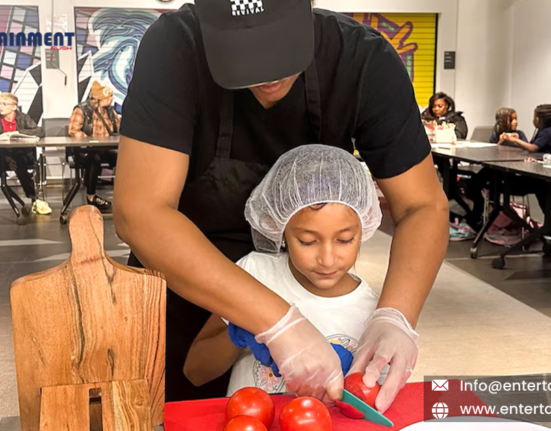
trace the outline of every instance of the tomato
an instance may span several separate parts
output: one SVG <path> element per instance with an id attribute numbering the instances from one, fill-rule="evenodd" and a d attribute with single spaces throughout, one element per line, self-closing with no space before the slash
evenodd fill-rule
<path id="1" fill-rule="evenodd" d="M 253 387 L 246 387 L 235 392 L 229 400 L 226 406 L 226 422 L 237 416 L 243 415 L 255 418 L 264 424 L 266 428 L 270 428 L 273 422 L 275 413 L 274 405 L 272 399 L 266 392 L 261 389 Z"/>
<path id="2" fill-rule="evenodd" d="M 364 414 L 352 406 L 339 400 L 335 401 L 337 406 L 344 415 L 350 418 L 355 419 L 362 419 L 366 416 Z"/>
<path id="3" fill-rule="evenodd" d="M 374 387 L 369 388 L 362 382 L 363 374 L 358 372 L 350 375 L 344 379 L 344 389 L 345 389 L 370 406 L 375 408 L 375 401 L 380 390 L 380 385 L 376 382 Z"/>
<path id="4" fill-rule="evenodd" d="M 224 431 L 267 431 L 267 429 L 262 422 L 252 417 L 248 416 L 241 415 L 233 418 L 225 425 Z"/>
<path id="5" fill-rule="evenodd" d="M 332 431 L 332 421 L 327 407 L 317 399 L 308 397 L 301 397 L 293 400 L 286 405 L 282 410 L 279 417 L 280 426 L 282 431 Z"/>

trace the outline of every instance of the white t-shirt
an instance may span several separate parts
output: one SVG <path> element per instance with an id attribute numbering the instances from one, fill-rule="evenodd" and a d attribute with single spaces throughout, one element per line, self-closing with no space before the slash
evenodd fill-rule
<path id="1" fill-rule="evenodd" d="M 356 349 L 367 319 L 375 310 L 379 297 L 360 277 L 353 275 L 361 282 L 353 292 L 340 297 L 328 298 L 316 296 L 302 287 L 292 274 L 289 266 L 287 253 L 272 255 L 253 252 L 240 260 L 237 264 L 261 282 L 288 302 L 297 306 L 302 313 L 331 343 L 340 344 L 353 353 Z M 256 360 L 252 352 L 247 347 L 233 366 L 227 396 L 231 396 L 238 389 L 249 386 L 258 387 L 269 393 L 278 393 L 285 392 L 285 384 L 282 378 L 277 378 L 273 373 L 270 367 L 266 367 Z"/>

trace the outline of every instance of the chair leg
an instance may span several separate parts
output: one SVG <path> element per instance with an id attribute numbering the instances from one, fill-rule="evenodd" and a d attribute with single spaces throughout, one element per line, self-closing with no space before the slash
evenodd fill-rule
<path id="1" fill-rule="evenodd" d="M 12 197 L 11 189 L 7 183 L 7 175 L 6 171 L 5 160 L 2 155 L 0 158 L 0 187 L 3 193 L 15 214 L 19 218 L 21 214 L 19 210 L 15 204 Z"/>
<path id="2" fill-rule="evenodd" d="M 80 171 L 78 167 L 75 170 L 75 181 L 69 193 L 63 201 L 63 206 L 61 211 L 60 218 L 61 223 L 66 223 L 67 219 L 67 211 L 74 198 L 78 192 L 80 188 L 81 184 L 81 180 Z"/>
<path id="3" fill-rule="evenodd" d="M 6 187 L 8 191 L 11 195 L 21 206 L 25 206 L 25 204 L 21 197 L 10 187 L 6 185 Z"/>

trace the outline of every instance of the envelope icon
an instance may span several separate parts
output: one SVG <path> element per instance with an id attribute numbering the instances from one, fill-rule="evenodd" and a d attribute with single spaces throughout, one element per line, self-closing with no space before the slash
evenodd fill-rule
<path id="1" fill-rule="evenodd" d="M 432 383 L 432 390 L 435 391 L 448 391 L 449 389 L 449 384 L 448 380 L 433 380 Z"/>

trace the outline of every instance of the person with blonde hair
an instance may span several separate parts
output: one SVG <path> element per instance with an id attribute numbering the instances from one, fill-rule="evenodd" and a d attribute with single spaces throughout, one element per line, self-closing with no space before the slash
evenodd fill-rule
<path id="1" fill-rule="evenodd" d="M 36 154 L 34 149 L 14 149 L 3 151 L 2 155 L 7 163 L 8 169 L 14 171 L 22 187 L 27 198 L 32 199 L 32 212 L 42 215 L 50 214 L 52 210 L 46 201 L 37 199 L 35 187 L 32 177 L 28 171 L 28 167 L 36 162 Z M 19 102 L 17 96 L 11 93 L 0 93 L 0 136 L 2 136 L 18 133 L 42 137 L 44 136 L 44 131 L 42 127 L 38 127 L 34 120 L 28 115 L 22 112 L 18 108 Z"/>
<path id="2" fill-rule="evenodd" d="M 120 119 L 113 106 L 113 89 L 97 81 L 93 82 L 88 100 L 75 107 L 70 118 L 68 132 L 71 137 L 105 137 L 118 135 L 120 126 Z M 67 154 L 73 156 L 76 162 L 86 168 L 84 177 L 86 186 L 87 202 L 101 210 L 108 210 L 111 206 L 111 202 L 96 195 L 96 189 L 102 163 L 108 163 L 114 166 L 116 162 L 117 154 L 116 150 L 92 150 L 88 149 L 84 152 L 73 149 Z"/>

